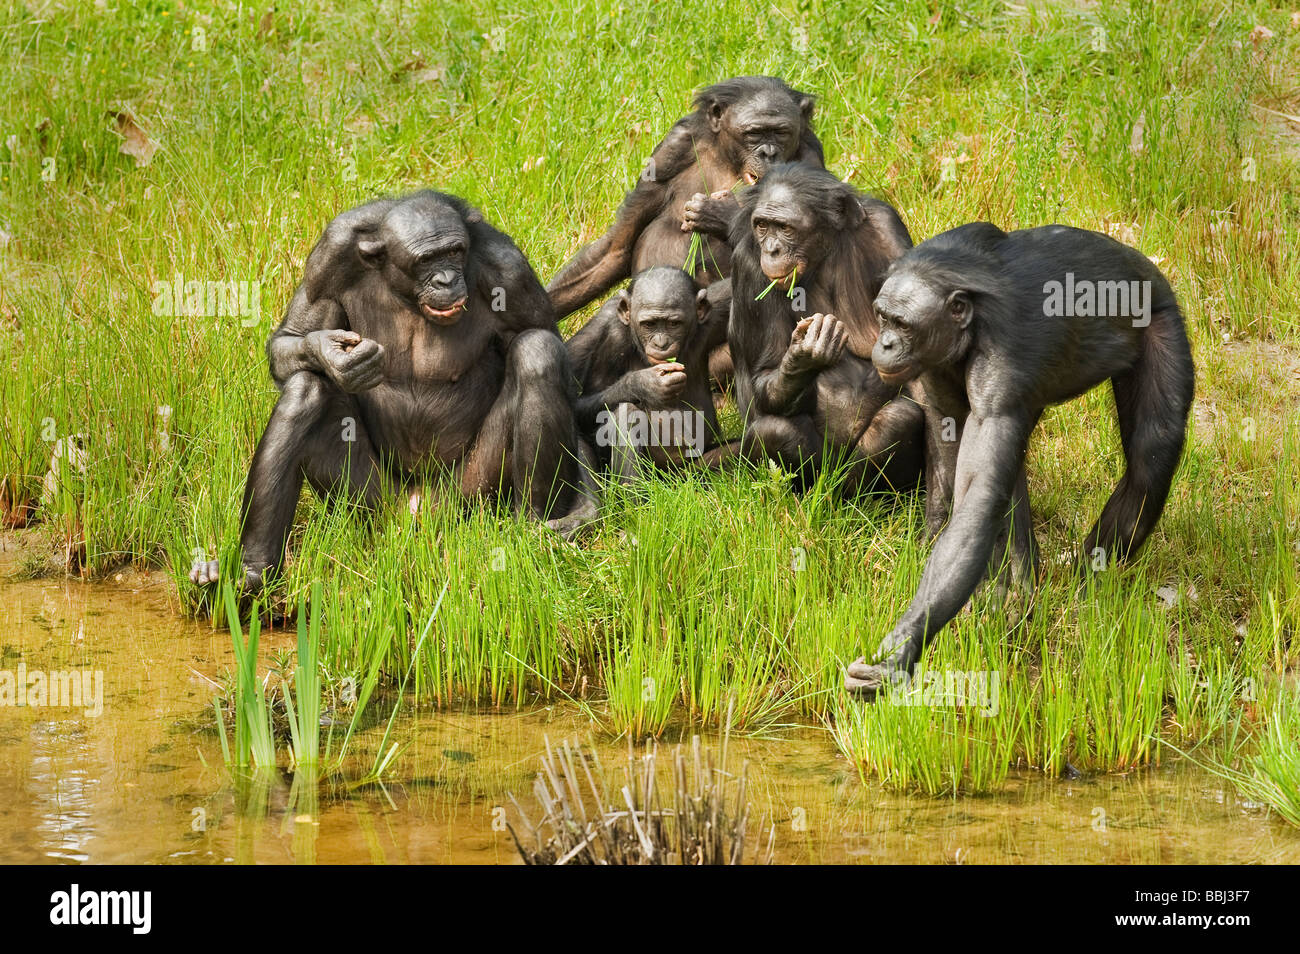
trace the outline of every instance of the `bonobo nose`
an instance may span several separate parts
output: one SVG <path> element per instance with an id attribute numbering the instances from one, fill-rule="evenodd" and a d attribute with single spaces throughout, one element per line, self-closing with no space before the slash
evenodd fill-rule
<path id="1" fill-rule="evenodd" d="M 449 270 L 441 270 L 434 273 L 430 280 L 432 285 L 443 288 L 449 287 L 454 280 L 455 276 L 453 272 Z"/>

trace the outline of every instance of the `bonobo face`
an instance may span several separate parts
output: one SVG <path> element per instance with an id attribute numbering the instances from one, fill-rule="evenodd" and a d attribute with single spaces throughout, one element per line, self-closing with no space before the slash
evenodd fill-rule
<path id="1" fill-rule="evenodd" d="M 761 179 L 773 165 L 793 159 L 798 152 L 803 128 L 812 111 L 812 100 L 807 98 L 801 103 L 780 91 L 760 92 L 720 112 L 713 122 L 724 152 L 739 170 L 746 184 L 752 185 Z"/>
<path id="2" fill-rule="evenodd" d="M 469 246 L 469 235 L 459 214 L 450 206 L 431 200 L 418 199 L 396 206 L 386 218 L 380 231 L 384 274 L 393 292 L 429 320 L 440 325 L 453 325 L 458 321 L 467 303 L 468 293 L 464 272 Z"/>
<path id="3" fill-rule="evenodd" d="M 889 384 L 902 384 L 932 368 L 963 358 L 965 348 L 965 330 L 971 318 L 970 299 L 965 291 L 937 287 L 932 283 L 904 270 L 889 275 L 873 305 L 880 323 L 880 333 L 872 352 L 872 361 L 882 380 Z"/>
<path id="4" fill-rule="evenodd" d="M 751 216 L 751 227 L 761 255 L 760 267 L 768 279 L 787 284 L 807 274 L 820 258 L 822 240 L 812 211 L 789 186 L 782 184 L 769 190 L 759 197 Z"/>
<path id="5" fill-rule="evenodd" d="M 701 321 L 705 320 L 709 306 L 705 294 L 687 274 L 678 268 L 652 268 L 634 279 L 630 294 L 625 290 L 620 295 L 618 310 L 620 319 L 629 326 L 642 353 L 652 365 L 680 361 L 691 344 Z"/>

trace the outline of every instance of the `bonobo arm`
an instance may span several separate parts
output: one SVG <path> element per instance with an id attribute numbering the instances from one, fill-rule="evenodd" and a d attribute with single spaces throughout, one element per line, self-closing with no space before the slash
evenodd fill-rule
<path id="1" fill-rule="evenodd" d="M 882 654 L 902 653 L 907 667 L 914 663 L 930 637 L 950 621 L 971 597 L 986 571 L 995 540 L 1005 520 L 1006 511 L 1021 470 L 1034 416 L 1026 410 L 979 418 L 973 411 L 965 422 L 957 462 L 955 501 L 951 519 L 936 541 L 923 573 L 916 595 L 882 647 Z"/>
<path id="2" fill-rule="evenodd" d="M 355 248 L 359 236 L 373 233 L 393 205 L 393 200 L 377 200 L 337 216 L 327 227 L 307 258 L 302 284 L 297 288 L 283 319 L 266 344 L 272 378 L 281 387 L 293 374 L 307 369 L 324 375 L 351 394 L 371 388 L 383 380 L 383 347 L 352 332 L 339 299 L 342 292 L 357 283 L 367 271 Z"/>
<path id="3" fill-rule="evenodd" d="M 677 123 L 656 149 L 633 190 L 628 193 L 618 211 L 614 222 L 604 235 L 584 247 L 553 278 L 547 288 L 557 318 L 563 318 L 587 304 L 630 275 L 634 248 L 643 230 L 663 212 L 669 196 L 669 185 L 674 178 L 695 162 L 689 128 L 684 120 Z"/>
<path id="4" fill-rule="evenodd" d="M 759 411 L 763 413 L 787 416 L 794 413 L 801 397 L 813 383 L 820 371 L 838 361 L 847 342 L 847 328 L 833 316 L 818 314 L 800 319 L 792 333 L 789 344 L 775 368 L 758 371 L 754 378 L 755 402 Z"/>
<path id="5" fill-rule="evenodd" d="M 589 433 L 597 427 L 597 417 L 602 410 L 612 410 L 622 403 L 634 404 L 646 410 L 666 407 L 679 400 L 684 393 L 687 378 L 684 366 L 674 362 L 628 371 L 607 387 L 579 397 L 575 407 L 575 418 L 579 428 Z"/>

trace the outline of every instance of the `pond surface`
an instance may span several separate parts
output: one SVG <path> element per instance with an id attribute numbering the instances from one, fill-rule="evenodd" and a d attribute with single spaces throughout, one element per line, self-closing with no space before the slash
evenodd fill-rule
<path id="1" fill-rule="evenodd" d="M 212 682 L 231 666 L 228 633 L 178 618 L 163 580 L 132 572 L 100 585 L 58 580 L 0 581 L 0 672 L 102 672 L 102 713 L 88 697 L 80 707 L 0 707 L 0 863 L 520 863 L 510 835 L 493 827 L 511 792 L 532 811 L 532 784 L 546 740 L 577 739 L 595 748 L 607 770 L 626 764 L 627 743 L 609 740 L 571 709 L 557 706 L 526 712 L 402 711 L 392 737 L 406 744 L 383 786 L 295 785 L 291 774 L 235 783 L 223 765 L 220 744 L 212 729 Z M 1220 780 L 1181 760 L 1147 772 L 1070 781 L 1013 775 L 1002 794 L 954 799 L 901 795 L 861 780 L 821 729 L 796 726 L 766 740 L 731 738 L 731 767 L 748 758 L 752 830 L 776 825 L 776 862 L 996 863 L 1001 862 L 1170 863 L 1300 863 L 1300 835 L 1258 807 L 1244 803 Z M 382 725 L 354 745 L 359 774 L 371 764 Z M 292 644 L 289 633 L 271 637 L 267 650 Z M 0 575 L 14 567 L 12 554 L 0 554 Z"/>

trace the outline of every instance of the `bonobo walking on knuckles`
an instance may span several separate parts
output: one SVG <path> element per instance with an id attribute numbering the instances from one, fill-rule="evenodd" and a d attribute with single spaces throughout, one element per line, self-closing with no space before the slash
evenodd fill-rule
<path id="1" fill-rule="evenodd" d="M 1145 255 L 1102 234 L 1057 225 L 1005 233 L 989 223 L 973 223 L 927 240 L 894 264 L 875 304 L 882 326 L 872 357 L 885 381 L 917 380 L 927 414 L 927 521 L 932 533 L 943 525 L 910 606 L 880 646 L 874 664 L 860 659 L 848 667 L 846 687 L 869 698 L 888 682 L 905 680 L 930 638 L 961 610 L 986 573 L 1000 533 L 1009 537 L 1014 569 L 1032 576 L 1037 564 L 1023 464 L 1030 435 L 1045 407 L 1075 398 L 1110 379 L 1127 468 L 1083 545 L 1082 561 L 1122 559 L 1140 548 L 1161 515 L 1182 450 L 1194 386 L 1194 368 L 1183 319 L 1169 283 Z M 943 439 L 944 418 L 955 421 L 957 441 Z"/>
<path id="2" fill-rule="evenodd" d="M 662 266 L 645 270 L 589 320 L 566 344 L 582 391 L 575 408 L 579 429 L 596 447 L 596 453 L 623 478 L 635 477 L 646 462 L 662 467 L 687 466 L 716 467 L 735 455 L 736 445 L 721 443 L 708 377 L 708 324 L 727 320 L 712 313 L 706 291 L 682 269 Z"/>
<path id="3" fill-rule="evenodd" d="M 823 465 L 826 452 L 844 456 L 850 465 L 850 489 L 861 489 L 884 482 L 893 489 L 916 485 L 921 469 L 923 414 L 901 382 L 883 382 L 869 358 L 879 330 L 873 304 L 889 264 L 913 245 L 907 230 L 894 208 L 843 183 L 827 172 L 796 164 L 778 166 L 742 198 L 743 213 L 733 222 L 733 300 L 728 334 L 736 367 L 737 401 L 745 422 L 743 453 L 752 460 L 774 459 L 809 476 Z"/>
<path id="4" fill-rule="evenodd" d="M 718 281 L 730 275 L 728 232 L 738 204 L 728 190 L 740 181 L 753 185 L 776 163 L 796 161 L 823 168 L 823 149 L 811 127 L 815 100 L 771 76 L 737 77 L 705 88 L 695 96 L 694 111 L 678 121 L 655 149 L 633 190 L 627 194 L 607 232 L 577 253 L 549 283 L 548 290 L 560 320 L 609 291 L 622 281 L 652 266 L 684 266 L 694 232 L 700 233 L 699 266 L 694 275 L 709 291 L 715 314 L 727 315 L 730 286 Z M 715 375 L 720 381 L 730 377 L 730 362 L 725 353 L 725 322 L 717 322 L 710 337 Z"/>
<path id="5" fill-rule="evenodd" d="M 340 495 L 370 508 L 380 502 L 386 483 L 405 485 L 430 466 L 451 472 L 466 498 L 503 496 L 566 535 L 595 517 L 596 500 L 574 424 L 571 373 L 550 302 L 526 259 L 512 241 L 460 198 L 425 190 L 401 199 L 376 200 L 333 219 L 308 257 L 303 280 L 267 346 L 271 373 L 281 393 L 253 458 L 242 507 L 243 584 L 251 593 L 261 589 L 264 573 L 280 568 L 303 477 L 323 496 Z M 196 564 L 190 578 L 201 584 L 217 579 L 216 562 Z"/>

